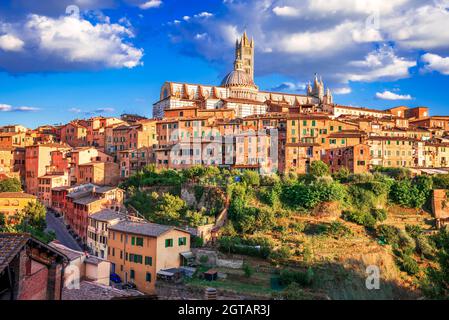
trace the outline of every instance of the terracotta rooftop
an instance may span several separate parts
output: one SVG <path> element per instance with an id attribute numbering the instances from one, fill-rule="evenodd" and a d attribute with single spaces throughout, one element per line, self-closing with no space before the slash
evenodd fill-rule
<path id="1" fill-rule="evenodd" d="M 30 237 L 28 234 L 0 233 L 0 273 L 7 267 L 14 258 L 21 250 L 26 244 Z"/>
<path id="2" fill-rule="evenodd" d="M 0 193 L 0 198 L 13 198 L 36 199 L 36 196 L 29 194 L 21 192 L 4 192 Z"/>
<path id="3" fill-rule="evenodd" d="M 99 221 L 106 222 L 122 218 L 126 217 L 122 214 L 118 213 L 115 211 L 108 209 L 104 209 L 100 211 L 89 216 L 89 218 L 91 218 Z"/>

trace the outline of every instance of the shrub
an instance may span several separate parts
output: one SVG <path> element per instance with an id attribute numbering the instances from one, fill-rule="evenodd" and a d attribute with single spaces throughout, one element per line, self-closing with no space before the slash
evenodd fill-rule
<path id="1" fill-rule="evenodd" d="M 344 220 L 358 224 L 364 226 L 368 228 L 374 228 L 376 224 L 376 219 L 369 213 L 361 211 L 344 211 L 342 216 Z"/>
<path id="2" fill-rule="evenodd" d="M 279 283 L 284 286 L 287 286 L 293 283 L 296 283 L 304 287 L 307 287 L 312 285 L 314 278 L 314 273 L 312 268 L 308 268 L 305 272 L 288 270 L 286 269 L 281 271 L 280 274 Z"/>
<path id="3" fill-rule="evenodd" d="M 397 204 L 405 207 L 416 208 L 421 208 L 427 201 L 430 195 L 433 185 L 432 179 L 426 176 L 419 176 L 412 180 L 410 179 L 405 179 L 397 181 L 392 185 L 390 192 L 390 198 L 393 202 Z"/>
<path id="4" fill-rule="evenodd" d="M 388 244 L 393 245 L 397 245 L 399 242 L 399 231 L 400 231 L 397 227 L 388 225 L 382 225 L 378 226 L 376 231 L 377 235 L 378 238 L 384 241 Z"/>
<path id="5" fill-rule="evenodd" d="M 338 182 L 326 180 L 319 180 L 309 184 L 302 182 L 298 182 L 291 184 L 284 184 L 282 189 L 281 200 L 292 208 L 299 208 L 310 209 L 322 202 L 339 201 L 343 200 L 346 194 L 346 188 Z"/>
<path id="6" fill-rule="evenodd" d="M 259 186 L 260 184 L 260 176 L 258 172 L 249 170 L 245 170 L 243 173 L 243 177 L 242 178 L 244 182 L 251 186 Z"/>
<path id="7" fill-rule="evenodd" d="M 411 256 L 411 255 L 401 252 L 397 252 L 397 261 L 399 266 L 401 270 L 406 272 L 410 275 L 415 275 L 419 273 L 420 269 L 418 263 Z"/>
<path id="8" fill-rule="evenodd" d="M 283 246 L 278 249 L 270 253 L 269 258 L 274 261 L 284 261 L 288 260 L 291 256 L 291 252 L 290 248 L 286 246 Z"/>
<path id="9" fill-rule="evenodd" d="M 328 230 L 328 225 L 323 223 L 320 223 L 316 224 L 310 223 L 311 224 L 307 224 L 304 231 L 306 234 L 313 235 L 320 235 L 327 234 Z"/>
<path id="10" fill-rule="evenodd" d="M 435 254 L 435 250 L 434 249 L 429 242 L 428 238 L 423 235 L 418 235 L 416 238 L 416 248 L 418 253 L 427 259 L 433 259 Z"/>
<path id="11" fill-rule="evenodd" d="M 435 189 L 449 189 L 449 175 L 447 174 L 436 174 L 438 175 L 433 176 L 433 184 Z"/>
<path id="12" fill-rule="evenodd" d="M 293 222 L 295 223 L 291 223 L 289 227 L 293 229 L 294 231 L 299 233 L 304 232 L 304 231 L 306 228 L 306 224 L 302 222 Z"/>
<path id="13" fill-rule="evenodd" d="M 352 231 L 342 223 L 340 222 L 334 221 L 336 222 L 332 222 L 327 229 L 326 234 L 330 236 L 338 238 L 350 236 L 352 233 Z"/>
<path id="14" fill-rule="evenodd" d="M 199 260 L 202 265 L 204 265 L 208 263 L 209 259 L 210 258 L 206 255 L 202 255 Z"/>
<path id="15" fill-rule="evenodd" d="M 414 240 L 408 233 L 403 230 L 399 230 L 398 237 L 399 237 L 398 241 L 398 245 L 403 251 L 408 252 L 412 252 L 415 250 L 416 246 L 416 244 Z"/>
<path id="16" fill-rule="evenodd" d="M 264 238 L 241 239 L 240 237 L 223 236 L 218 240 L 219 248 L 222 252 L 233 253 L 264 258 L 264 259 L 268 258 L 272 250 L 273 245 L 268 239 Z"/>
<path id="17" fill-rule="evenodd" d="M 192 247 L 196 248 L 200 248 L 201 247 L 204 245 L 204 241 L 203 238 L 199 237 L 194 237 L 193 240 Z"/>
<path id="18" fill-rule="evenodd" d="M 407 224 L 405 227 L 406 232 L 411 236 L 411 237 L 416 238 L 420 235 L 421 235 L 423 231 L 421 227 L 418 225 L 411 225 Z"/>
<path id="19" fill-rule="evenodd" d="M 339 181 L 340 182 L 344 183 L 347 182 L 350 175 L 351 174 L 348 168 L 344 167 L 341 168 L 341 169 L 332 175 L 334 179 Z"/>
<path id="20" fill-rule="evenodd" d="M 349 202 L 351 203 L 353 207 L 363 211 L 368 211 L 372 208 L 378 206 L 379 202 L 379 197 L 375 195 L 372 191 L 367 189 L 365 184 L 352 184 L 348 189 Z"/>
<path id="21" fill-rule="evenodd" d="M 377 220 L 375 221 L 381 222 L 385 221 L 387 219 L 388 215 L 386 210 L 384 209 L 372 209 L 371 211 L 371 215 Z"/>
<path id="22" fill-rule="evenodd" d="M 248 264 L 246 262 L 243 266 L 243 270 L 245 275 L 245 277 L 250 278 L 254 272 L 253 268 Z"/>
<path id="23" fill-rule="evenodd" d="M 330 173 L 329 168 L 327 164 L 320 160 L 316 161 L 313 161 L 310 166 L 309 173 L 312 176 L 317 177 L 321 177 L 330 175 Z"/>

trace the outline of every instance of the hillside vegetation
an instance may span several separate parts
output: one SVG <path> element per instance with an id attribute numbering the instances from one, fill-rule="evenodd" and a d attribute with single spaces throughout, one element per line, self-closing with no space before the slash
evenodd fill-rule
<path id="1" fill-rule="evenodd" d="M 128 203 L 152 221 L 172 224 L 197 226 L 211 221 L 225 204 L 219 192 L 207 198 L 210 203 L 201 209 L 187 204 L 180 196 L 181 187 L 188 184 L 199 199 L 205 189 L 213 187 L 223 191 L 229 200 L 227 224 L 222 228 L 218 242 L 214 246 L 225 255 L 243 257 L 247 269 L 242 271 L 255 281 L 260 277 L 264 278 L 267 293 L 277 298 L 292 299 L 309 298 L 316 294 L 335 299 L 413 299 L 425 295 L 432 298 L 447 297 L 447 265 L 442 267 L 448 252 L 447 231 L 433 232 L 433 220 L 428 212 L 432 188 L 449 189 L 449 178 L 445 176 L 422 176 L 412 177 L 409 171 L 402 169 L 377 168 L 371 173 L 355 175 L 343 170 L 331 176 L 325 163 L 318 161 L 313 163 L 308 175 L 262 176 L 252 170 L 243 172 L 223 170 L 213 167 L 195 167 L 185 170 L 158 170 L 150 166 L 123 184 L 129 195 Z M 380 290 L 367 290 L 366 283 L 368 266 L 377 266 L 380 272 Z M 249 270 L 265 265 L 270 274 L 265 277 L 262 272 L 254 276 Z M 278 286 L 276 290 L 267 282 L 275 276 Z"/>

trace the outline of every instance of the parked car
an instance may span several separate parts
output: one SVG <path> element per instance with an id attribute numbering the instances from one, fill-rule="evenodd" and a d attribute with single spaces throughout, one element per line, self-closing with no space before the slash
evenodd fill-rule
<path id="1" fill-rule="evenodd" d="M 121 279 L 119 275 L 115 273 L 112 273 L 110 276 L 110 281 L 114 283 L 121 283 Z"/>

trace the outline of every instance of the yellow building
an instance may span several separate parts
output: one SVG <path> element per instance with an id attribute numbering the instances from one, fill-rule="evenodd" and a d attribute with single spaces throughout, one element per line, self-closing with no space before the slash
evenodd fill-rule
<path id="1" fill-rule="evenodd" d="M 108 243 L 108 259 L 111 263 L 111 272 L 118 274 L 124 283 L 130 282 L 135 284 L 138 290 L 148 294 L 155 294 L 155 284 L 157 272 L 163 269 L 176 268 L 182 266 L 182 259 L 181 254 L 190 251 L 190 235 L 187 231 L 170 226 L 144 222 L 122 221 L 114 225 L 109 226 Z"/>
<path id="2" fill-rule="evenodd" d="M 21 211 L 31 202 L 37 202 L 37 197 L 32 195 L 20 192 L 4 192 L 0 194 L 0 215 L 4 215 L 6 219 L 13 216 L 17 213 Z"/>

